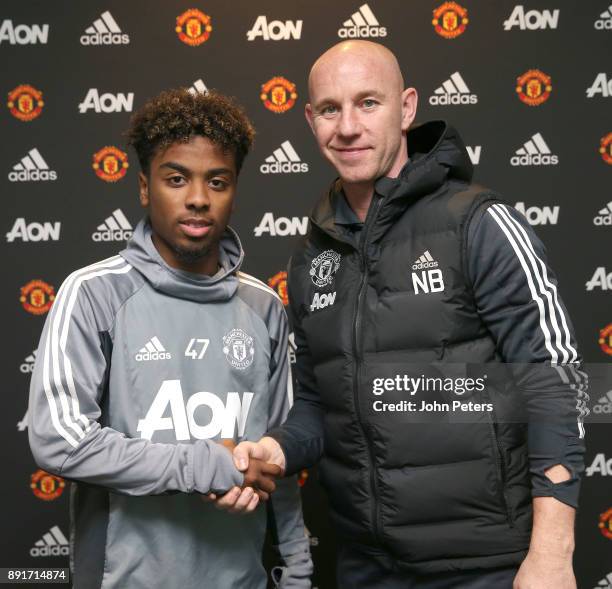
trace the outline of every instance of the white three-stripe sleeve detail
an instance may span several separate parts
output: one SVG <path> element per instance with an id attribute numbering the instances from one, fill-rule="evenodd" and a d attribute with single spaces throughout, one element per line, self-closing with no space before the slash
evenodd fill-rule
<path id="1" fill-rule="evenodd" d="M 83 426 L 88 426 L 88 420 L 80 418 L 80 414 L 78 410 L 78 401 L 75 394 L 69 389 L 72 399 L 72 415 L 69 406 L 62 379 L 62 372 L 60 364 L 60 351 L 61 345 L 59 333 L 63 317 L 69 317 L 71 312 L 64 309 L 65 302 L 75 293 L 74 286 L 79 283 L 80 277 L 96 268 L 117 266 L 126 262 L 121 258 L 116 256 L 108 260 L 88 266 L 73 273 L 62 287 L 54 304 L 52 323 L 50 327 L 51 353 L 51 358 L 53 373 L 53 378 L 63 412 L 64 420 L 67 426 L 74 430 L 81 440 L 85 434 L 81 424 L 76 422 L 80 420 Z M 64 361 L 64 370 L 69 385 L 68 371 L 72 377 L 70 364 L 67 369 Z"/>
<path id="2" fill-rule="evenodd" d="M 72 311 L 74 307 L 79 289 L 83 281 L 100 276 L 108 274 L 124 274 L 131 270 L 132 266 L 126 263 L 126 265 L 119 268 L 105 269 L 100 269 L 80 277 L 76 282 L 72 291 L 66 312 L 60 340 L 60 345 L 66 378 L 72 401 L 73 409 L 75 417 L 83 422 L 86 427 L 86 432 L 90 426 L 89 420 L 85 416 L 80 414 L 79 404 L 74 381 L 70 359 L 66 352 L 66 344 Z"/>
<path id="3" fill-rule="evenodd" d="M 59 414 L 55 398 L 51 389 L 49 378 L 49 363 L 50 331 L 47 336 L 43 361 L 43 384 L 46 398 L 50 409 L 51 421 L 56 430 L 72 447 L 76 448 L 78 445 L 78 441 L 74 438 L 72 434 L 67 431 L 60 422 L 59 418 Z"/>
<path id="4" fill-rule="evenodd" d="M 52 424 L 61 436 L 72 446 L 76 447 L 78 443 L 74 436 L 66 430 L 60 422 L 58 409 L 55 397 L 50 382 L 49 368 L 51 353 L 53 330 L 53 323 L 61 309 L 63 303 L 64 293 L 69 289 L 75 275 L 71 275 L 66 281 L 59 290 L 53 307 L 50 314 L 49 323 L 43 360 L 43 386 L 50 410 Z M 57 391 L 62 407 L 62 412 L 65 424 L 71 424 L 70 418 L 65 417 L 70 413 L 63 389 Z M 79 431 L 75 431 L 80 439 Z"/>
<path id="5" fill-rule="evenodd" d="M 547 286 L 552 292 L 554 304 L 559 314 L 565 338 L 565 348 L 571 352 L 571 356 L 567 357 L 569 362 L 575 362 L 578 358 L 577 350 L 571 345 L 571 340 L 570 333 L 565 314 L 559 302 L 557 287 L 553 282 L 549 280 L 546 266 L 542 260 L 537 255 L 524 229 L 506 210 L 508 216 L 522 234 L 527 245 L 537 261 L 540 267 L 544 281 Z M 502 206 L 507 209 L 504 205 L 494 205 L 497 206 Z"/>
<path id="6" fill-rule="evenodd" d="M 490 207 L 488 211 L 498 224 L 508 239 L 518 258 L 525 273 L 532 298 L 537 305 L 539 310 L 540 319 L 539 323 L 543 333 L 546 347 L 550 354 L 552 363 L 556 364 L 558 360 L 558 354 L 551 344 L 551 336 L 545 318 L 545 314 L 544 303 L 538 294 L 534 284 L 532 276 L 524 257 L 519 247 L 508 229 L 497 213 Z"/>
<path id="7" fill-rule="evenodd" d="M 64 311 L 65 300 L 71 295 L 71 289 L 78 277 L 96 268 L 112 267 L 126 262 L 121 258 L 117 256 L 82 269 L 72 274 L 61 287 L 52 308 L 50 316 L 43 361 L 43 386 L 50 410 L 52 423 L 57 431 L 71 446 L 76 447 L 85 434 L 80 424 L 75 421 L 80 420 L 84 426 L 88 426 L 88 420 L 80 415 L 69 361 L 66 369 L 66 363 L 64 363 L 68 386 L 72 399 L 72 412 L 62 383 L 60 361 L 59 363 L 60 349 L 58 342 L 60 325 Z M 62 410 L 62 421 L 60 418 L 56 399 L 59 399 Z M 51 384 L 50 371 L 51 367 L 53 371 L 53 383 L 55 387 Z M 76 435 L 69 433 L 67 429 L 72 430 Z"/>
<path id="8" fill-rule="evenodd" d="M 526 232 L 520 233 L 516 228 L 521 226 L 517 221 L 513 219 L 506 209 L 502 205 L 494 204 L 495 209 L 505 221 L 508 227 L 513 233 L 517 241 L 522 248 L 528 259 L 540 292 L 546 299 L 548 310 L 548 320 L 554 332 L 556 348 L 562 354 L 562 361 L 564 364 L 568 362 L 570 357 L 569 353 L 562 343 L 562 337 L 561 330 L 558 323 L 554 305 L 551 284 L 541 273 L 541 268 L 545 266 L 535 253 Z M 537 266 L 540 261 L 541 267 Z"/>
<path id="9" fill-rule="evenodd" d="M 569 386 L 571 389 L 576 391 L 576 408 L 578 412 L 577 425 L 580 439 L 585 437 L 584 419 L 590 412 L 586 404 L 589 398 L 586 389 L 588 381 L 587 375 L 578 369 L 577 373 L 573 364 L 569 364 L 565 366 L 554 366 L 557 371 L 563 383 Z M 567 367 L 576 381 L 576 383 L 571 383 L 566 371 Z"/>

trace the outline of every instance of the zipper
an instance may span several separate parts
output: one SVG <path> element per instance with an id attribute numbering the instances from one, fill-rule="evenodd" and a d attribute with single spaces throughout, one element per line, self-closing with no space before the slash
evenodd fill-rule
<path id="1" fill-rule="evenodd" d="M 503 457 L 503 451 L 496 432 L 494 423 L 489 415 L 489 422 L 491 434 L 494 443 L 494 447 L 498 480 L 500 487 L 499 494 L 505 510 L 508 523 L 510 527 L 514 527 L 515 524 L 513 515 L 509 503 L 506 491 L 507 470 L 505 461 Z"/>
<path id="2" fill-rule="evenodd" d="M 356 361 L 356 367 L 353 380 L 353 400 L 358 423 L 367 446 L 370 465 L 371 515 L 374 535 L 377 541 L 382 545 L 379 503 L 378 498 L 379 494 L 377 480 L 377 474 L 374 453 L 370 437 L 366 434 L 366 428 L 362 419 L 359 403 L 358 393 L 363 365 L 362 339 L 359 332 L 361 323 L 363 294 L 369 275 L 369 268 L 366 253 L 368 236 L 371 228 L 377 216 L 383 200 L 374 195 L 375 203 L 373 213 L 371 206 L 365 225 L 358 252 L 362 277 L 356 299 L 353 327 L 353 351 Z"/>

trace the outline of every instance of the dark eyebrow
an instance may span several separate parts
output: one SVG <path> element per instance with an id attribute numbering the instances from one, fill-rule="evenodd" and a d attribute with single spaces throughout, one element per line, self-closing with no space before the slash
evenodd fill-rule
<path id="1" fill-rule="evenodd" d="M 165 162 L 160 164 L 159 168 L 168 168 L 176 171 L 186 176 L 192 176 L 192 171 L 188 168 L 175 162 Z M 233 177 L 234 173 L 232 169 L 223 167 L 211 169 L 206 172 L 206 177 L 210 178 L 220 174 L 227 174 Z"/>
<path id="2" fill-rule="evenodd" d="M 173 162 L 165 162 L 161 164 L 160 164 L 159 168 L 169 168 L 171 169 L 179 172 L 186 176 L 191 174 L 190 170 L 187 168 L 177 163 Z"/>
<path id="3" fill-rule="evenodd" d="M 233 178 L 234 172 L 232 169 L 228 168 L 220 167 L 222 168 L 215 168 L 207 171 L 207 177 L 211 177 L 222 174 L 226 174 L 232 176 Z"/>

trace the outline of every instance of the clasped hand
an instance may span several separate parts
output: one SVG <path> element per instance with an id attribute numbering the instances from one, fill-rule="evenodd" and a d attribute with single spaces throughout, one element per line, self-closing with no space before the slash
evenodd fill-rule
<path id="1" fill-rule="evenodd" d="M 233 444 L 223 443 L 232 452 L 236 468 L 244 473 L 244 479 L 241 487 L 235 486 L 222 496 L 212 493 L 202 496 L 203 501 L 212 502 L 217 508 L 226 510 L 232 513 L 250 513 L 256 508 L 260 501 L 267 501 L 276 488 L 275 480 L 283 475 L 283 468 L 272 460 L 270 453 L 264 445 L 244 442 L 237 446 Z"/>

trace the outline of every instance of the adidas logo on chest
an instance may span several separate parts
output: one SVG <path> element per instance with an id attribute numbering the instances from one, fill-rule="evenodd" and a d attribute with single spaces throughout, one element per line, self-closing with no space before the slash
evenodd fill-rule
<path id="1" fill-rule="evenodd" d="M 154 336 L 135 354 L 135 360 L 140 362 L 145 361 L 149 361 L 170 360 L 172 357 L 170 353 L 166 351 L 163 345 L 157 337 L 158 336 Z"/>
<path id="2" fill-rule="evenodd" d="M 415 295 L 422 293 L 428 293 L 443 292 L 445 287 L 443 275 L 438 263 L 433 257 L 427 249 L 412 265 L 412 282 Z"/>

